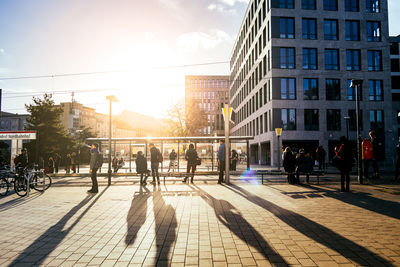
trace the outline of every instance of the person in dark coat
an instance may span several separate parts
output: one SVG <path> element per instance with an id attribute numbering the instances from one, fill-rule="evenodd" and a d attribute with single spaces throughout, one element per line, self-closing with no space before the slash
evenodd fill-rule
<path id="1" fill-rule="evenodd" d="M 353 155 L 352 148 L 347 139 L 345 136 L 341 136 L 343 137 L 340 137 L 340 144 L 335 150 L 336 155 L 339 157 L 340 161 L 338 168 L 340 170 L 341 176 L 341 192 L 349 192 L 350 190 L 350 176 L 349 174 L 352 168 L 353 164 Z"/>
<path id="2" fill-rule="evenodd" d="M 225 156 L 226 158 L 225 151 L 225 143 L 223 139 L 222 138 L 219 142 L 220 145 L 218 151 L 217 155 L 218 161 L 219 175 L 218 184 L 220 184 L 222 183 L 225 170 Z"/>
<path id="3" fill-rule="evenodd" d="M 54 157 L 54 165 L 55 173 L 58 173 L 59 169 L 60 161 L 61 161 L 61 157 L 57 152 Z"/>
<path id="4" fill-rule="evenodd" d="M 15 167 L 19 167 L 24 168 L 28 166 L 28 161 L 29 163 L 27 150 L 28 149 L 24 148 L 21 153 L 21 154 L 18 155 L 14 160 Z"/>
<path id="5" fill-rule="evenodd" d="M 77 164 L 76 159 L 76 153 L 74 152 L 72 152 L 71 157 L 71 169 L 73 173 L 76 173 L 76 162 Z"/>
<path id="6" fill-rule="evenodd" d="M 325 149 L 321 146 L 319 146 L 316 151 L 316 160 L 318 161 L 319 169 L 320 170 L 325 169 L 325 163 L 326 153 Z"/>
<path id="7" fill-rule="evenodd" d="M 232 150 L 231 161 L 230 170 L 235 171 L 236 171 L 236 167 L 238 159 L 238 154 L 236 150 Z"/>
<path id="8" fill-rule="evenodd" d="M 176 165 L 177 153 L 176 153 L 174 149 L 173 148 L 169 156 L 169 160 L 170 160 L 169 164 L 168 173 L 169 173 L 171 169 L 173 173 L 174 171 L 175 173 Z"/>
<path id="9" fill-rule="evenodd" d="M 142 185 L 146 185 L 147 177 L 147 161 L 144 156 L 142 151 L 140 151 L 137 153 L 137 157 L 135 161 L 136 165 L 136 170 L 137 174 L 140 174 L 140 184 Z M 144 180 L 143 178 L 144 176 Z"/>
<path id="10" fill-rule="evenodd" d="M 299 150 L 299 154 L 296 157 L 296 177 L 297 183 L 300 183 L 300 178 L 299 180 L 300 173 L 305 173 L 306 175 L 306 182 L 309 183 L 309 174 L 312 172 L 313 168 L 313 161 L 309 153 L 306 154 L 304 149 L 303 148 Z"/>
<path id="11" fill-rule="evenodd" d="M 48 162 L 48 173 L 54 173 L 54 161 L 52 157 L 49 157 Z"/>
<path id="12" fill-rule="evenodd" d="M 94 144 L 92 144 L 90 151 L 91 155 L 90 162 L 90 171 L 92 183 L 92 187 L 89 191 L 88 189 L 88 193 L 98 193 L 97 171 L 98 170 L 100 166 L 98 166 L 98 157 L 100 157 L 100 152 L 98 148 L 98 144 L 96 143 Z"/>
<path id="13" fill-rule="evenodd" d="M 153 143 L 150 143 L 149 148 L 150 146 L 151 162 L 151 169 L 153 178 L 153 182 L 155 185 L 156 181 L 156 176 L 157 178 L 157 183 L 160 184 L 159 173 L 158 171 L 159 165 L 162 161 L 162 156 L 160 150 L 155 147 Z"/>
<path id="14" fill-rule="evenodd" d="M 378 157 L 379 143 L 379 142 L 374 131 L 370 131 L 369 134 L 372 145 L 373 158 L 372 161 L 371 161 L 374 173 L 374 178 L 378 179 L 380 178 L 379 174 L 379 170 L 377 162 Z"/>
<path id="15" fill-rule="evenodd" d="M 287 178 L 289 183 L 295 183 L 295 176 L 294 174 L 296 166 L 296 159 L 293 153 L 292 152 L 290 147 L 286 147 L 286 148 L 283 154 L 283 165 L 285 172 L 289 173 Z"/>
<path id="16" fill-rule="evenodd" d="M 71 173 L 70 172 L 71 164 L 71 155 L 69 154 L 68 153 L 66 157 L 65 168 L 67 174 Z"/>
<path id="17" fill-rule="evenodd" d="M 190 144 L 189 147 L 190 148 L 186 151 L 185 158 L 187 161 L 187 174 L 188 175 L 191 171 L 191 178 L 190 182 L 193 183 L 194 175 L 196 170 L 197 164 L 198 155 L 196 150 L 195 149 L 193 144 Z M 185 184 L 189 176 L 187 176 L 186 176 L 183 181 Z"/>
<path id="18" fill-rule="evenodd" d="M 396 158 L 395 173 L 395 177 L 394 181 L 399 181 L 400 165 L 400 136 L 398 142 L 398 143 L 396 147 Z"/>

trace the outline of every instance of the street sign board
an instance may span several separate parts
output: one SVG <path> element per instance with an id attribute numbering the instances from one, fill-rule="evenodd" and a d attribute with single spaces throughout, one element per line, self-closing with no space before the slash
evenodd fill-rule
<path id="1" fill-rule="evenodd" d="M 36 139 L 36 131 L 9 131 L 5 132 L 0 132 L 0 140 L 32 140 Z"/>

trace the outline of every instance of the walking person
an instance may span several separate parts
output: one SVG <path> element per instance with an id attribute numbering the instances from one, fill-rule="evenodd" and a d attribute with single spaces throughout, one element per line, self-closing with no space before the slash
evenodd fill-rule
<path id="1" fill-rule="evenodd" d="M 118 160 L 116 156 L 114 156 L 112 160 L 112 167 L 114 171 L 115 174 L 118 170 Z"/>
<path id="2" fill-rule="evenodd" d="M 236 171 L 236 169 L 238 158 L 238 154 L 236 150 L 232 150 L 231 162 L 230 169 L 230 170 L 235 171 Z"/>
<path id="3" fill-rule="evenodd" d="M 156 182 L 156 176 L 157 178 L 157 182 L 159 185 L 160 183 L 159 174 L 158 167 L 159 169 L 159 165 L 163 160 L 162 155 L 159 149 L 156 148 L 153 143 L 150 143 L 149 148 L 150 146 L 151 162 L 151 168 L 153 179 L 153 184 L 155 184 Z"/>
<path id="4" fill-rule="evenodd" d="M 325 163 L 326 153 L 325 149 L 321 146 L 319 146 L 316 151 L 316 159 L 317 161 L 319 166 L 319 170 L 325 170 Z"/>
<path id="5" fill-rule="evenodd" d="M 52 173 L 50 174 L 54 173 L 54 162 L 53 157 L 49 157 L 48 162 L 48 173 Z"/>
<path id="6" fill-rule="evenodd" d="M 283 165 L 285 172 L 289 173 L 288 174 L 287 179 L 289 184 L 294 184 L 296 181 L 294 171 L 295 173 L 296 163 L 296 159 L 290 147 L 286 147 L 286 148 L 283 154 Z"/>
<path id="7" fill-rule="evenodd" d="M 73 173 L 76 173 L 76 154 L 74 151 L 71 155 L 71 169 Z"/>
<path id="8" fill-rule="evenodd" d="M 220 145 L 218 151 L 217 156 L 218 160 L 219 176 L 218 184 L 220 184 L 222 183 L 225 169 L 225 163 L 226 165 L 225 158 L 226 160 L 225 149 L 225 143 L 223 139 L 222 138 L 219 142 Z"/>
<path id="9" fill-rule="evenodd" d="M 90 154 L 91 152 L 90 165 L 90 171 L 92 183 L 92 188 L 86 192 L 90 193 L 98 193 L 97 171 L 101 166 L 100 161 L 102 161 L 99 149 L 98 150 L 98 145 L 99 144 L 95 143 L 91 145 Z"/>
<path id="10" fill-rule="evenodd" d="M 394 181 L 399 181 L 400 167 L 400 138 L 399 136 L 398 144 L 396 146 L 396 159 L 395 172 L 395 176 Z"/>
<path id="11" fill-rule="evenodd" d="M 173 173 L 174 171 L 175 173 L 176 165 L 177 153 L 176 153 L 174 149 L 173 148 L 169 156 L 169 160 L 170 160 L 169 164 L 168 173 L 169 173 L 171 169 Z"/>
<path id="12" fill-rule="evenodd" d="M 67 154 L 66 159 L 65 166 L 65 170 L 68 175 L 70 173 L 71 163 L 71 155 L 69 154 Z"/>
<path id="13" fill-rule="evenodd" d="M 339 161 L 337 165 L 338 169 L 340 170 L 341 176 L 341 192 L 349 192 L 350 190 L 350 176 L 349 174 L 352 168 L 353 164 L 353 155 L 351 146 L 345 136 L 341 136 L 343 137 L 340 137 L 340 146 L 336 148 L 335 149 L 336 156 L 338 157 Z"/>
<path id="14" fill-rule="evenodd" d="M 147 177 L 147 161 L 145 157 L 144 156 L 142 151 L 138 151 L 136 161 L 135 159 L 136 167 L 136 171 L 139 176 L 140 173 L 140 185 L 146 185 Z"/>
<path id="15" fill-rule="evenodd" d="M 61 160 L 61 155 L 60 157 L 59 153 L 56 153 L 54 157 L 54 167 L 55 173 L 58 173 L 59 169 L 60 162 Z"/>
<path id="16" fill-rule="evenodd" d="M 198 157 L 197 151 L 195 149 L 193 144 L 190 144 L 188 149 L 185 154 L 185 158 L 187 161 L 187 174 L 188 175 L 191 173 L 191 178 L 190 182 L 193 183 L 194 175 L 196 170 Z M 189 176 L 187 176 L 186 176 L 183 181 L 185 184 Z"/>

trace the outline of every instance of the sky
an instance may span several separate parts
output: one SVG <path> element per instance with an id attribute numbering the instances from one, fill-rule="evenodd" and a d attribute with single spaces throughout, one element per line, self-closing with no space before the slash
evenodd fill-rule
<path id="1" fill-rule="evenodd" d="M 166 116 L 166 110 L 175 102 L 184 97 L 185 89 L 185 75 L 228 75 L 230 55 L 249 0 L 148 0 L 144 1 L 126 0 L 71 0 L 65 1 L 43 0 L 0 0 L 0 86 L 3 90 L 2 110 L 15 113 L 26 113 L 24 105 L 31 103 L 33 96 L 41 96 L 45 92 L 52 93 L 56 103 L 71 101 L 71 92 L 74 92 L 74 99 L 83 104 L 95 108 L 100 113 L 108 113 L 107 95 L 115 95 L 119 101 L 113 105 L 114 114 L 126 109 L 160 118 Z M 400 14 L 400 0 L 389 0 L 389 27 L 390 35 L 400 35 L 400 24 L 396 14 Z M 27 79 L 4 79 L 29 76 L 50 76 L 41 78 Z M 85 75 L 63 76 L 63 74 L 87 73 Z"/>

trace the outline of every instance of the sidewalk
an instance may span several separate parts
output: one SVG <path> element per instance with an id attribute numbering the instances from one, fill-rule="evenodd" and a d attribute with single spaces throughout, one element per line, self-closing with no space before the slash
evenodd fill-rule
<path id="1" fill-rule="evenodd" d="M 113 180 L 113 186 L 106 187 L 106 179 L 100 178 L 100 193 L 89 196 L 86 191 L 90 185 L 90 178 L 56 178 L 54 186 L 42 194 L 34 193 L 28 198 L 19 198 L 15 194 L 0 199 L 0 247 L 1 251 L 0 266 L 164 266 L 360 266 L 400 266 L 400 195 L 378 190 L 379 186 L 364 186 L 353 183 L 350 193 L 339 193 L 337 177 L 333 175 L 322 181 L 320 185 L 288 185 L 281 181 L 274 181 L 261 185 L 253 179 L 233 177 L 231 186 L 216 184 L 217 176 L 199 177 L 194 185 L 183 184 L 179 181 L 168 180 L 166 185 L 139 187 L 135 179 L 122 181 Z M 395 190 L 400 186 L 392 185 Z"/>

